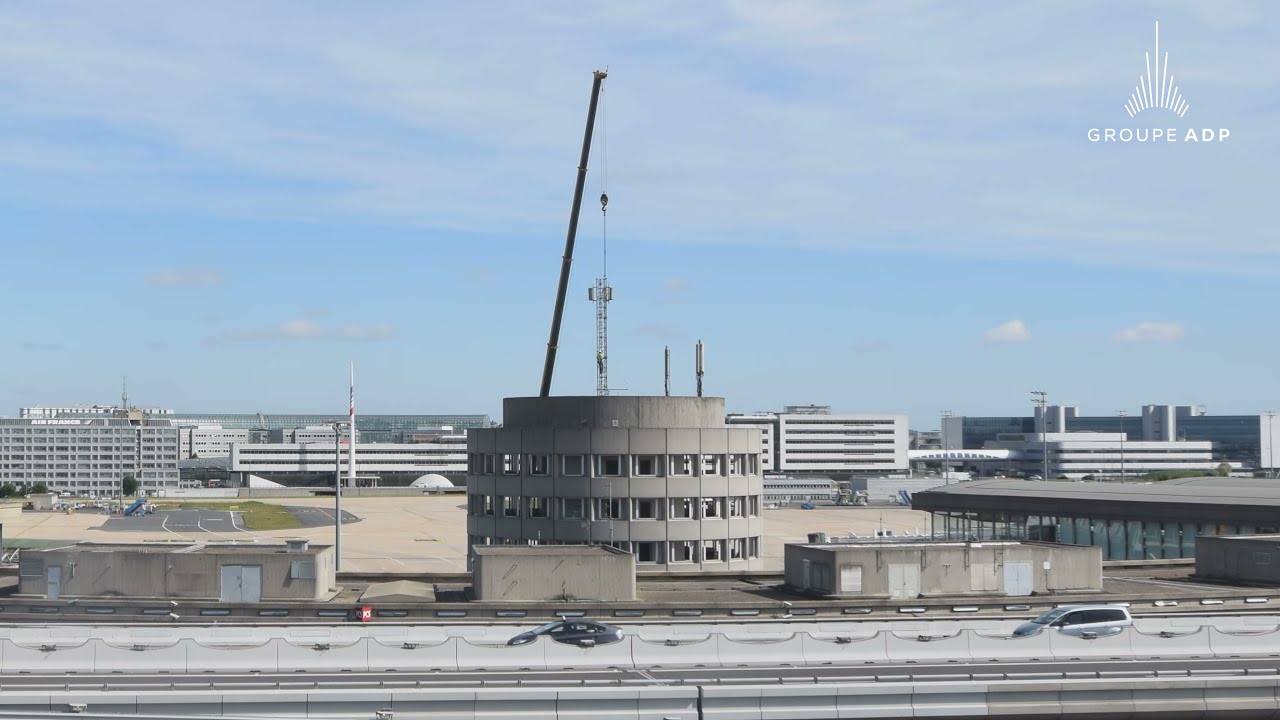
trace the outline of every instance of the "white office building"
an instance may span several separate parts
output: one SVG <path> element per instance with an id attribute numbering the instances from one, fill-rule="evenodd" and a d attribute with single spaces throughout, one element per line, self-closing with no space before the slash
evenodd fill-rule
<path id="1" fill-rule="evenodd" d="M 337 459 L 331 428 L 328 442 L 235 444 L 231 445 L 230 468 L 232 480 L 247 486 L 250 475 L 288 485 L 332 485 L 336 464 L 340 467 L 345 482 L 349 460 L 349 446 L 345 438 L 341 445 L 341 459 Z M 467 473 L 467 453 L 466 436 L 461 434 L 441 438 L 436 442 L 404 443 L 373 443 L 356 445 L 356 467 L 358 479 L 362 484 L 389 486 L 407 485 L 425 475 L 438 474 L 461 484 Z"/>
<path id="2" fill-rule="evenodd" d="M 53 419 L 57 418 L 68 419 L 107 418 L 119 415 L 124 409 L 118 406 L 91 404 L 76 404 L 60 406 L 35 406 L 23 407 L 19 409 L 19 419 Z M 175 414 L 175 410 L 160 408 L 131 408 L 147 415 L 165 418 Z"/>
<path id="3" fill-rule="evenodd" d="M 143 491 L 179 487 L 179 450 L 178 429 L 157 423 L 136 424 L 125 418 L 100 417 L 70 418 L 51 418 L 0 419 L 0 482 L 29 487 L 37 483 L 44 483 L 50 491 L 103 494 L 117 494 L 124 476 L 134 476 Z"/>
<path id="4" fill-rule="evenodd" d="M 1138 476 L 1161 471 L 1196 470 L 1211 476 L 1221 461 L 1215 460 L 1213 441 L 1129 440 L 1123 433 L 1084 432 L 1049 433 L 1043 436 L 1039 433 L 1000 436 L 998 440 L 986 442 L 986 448 L 1009 450 L 1009 457 L 1026 473 L 1043 475 L 1045 451 L 1047 446 L 1049 476 L 1075 479 L 1090 475 L 1103 477 Z"/>
<path id="5" fill-rule="evenodd" d="M 243 444 L 251 442 L 250 429 L 229 429 L 218 426 L 203 425 L 194 427 L 179 427 L 180 455 L 182 459 L 193 458 L 223 457 L 230 455 L 232 445 L 238 443 Z M 330 432 L 330 442 L 333 436 Z"/>
<path id="6" fill-rule="evenodd" d="M 872 414 L 833 414 L 826 406 L 789 406 L 781 413 L 759 413 L 747 415 L 729 415 L 726 420 L 727 425 L 755 427 L 762 429 L 762 443 L 767 459 L 762 461 L 766 471 L 794 476 L 848 474 L 883 474 L 907 470 L 910 439 L 906 415 Z"/>

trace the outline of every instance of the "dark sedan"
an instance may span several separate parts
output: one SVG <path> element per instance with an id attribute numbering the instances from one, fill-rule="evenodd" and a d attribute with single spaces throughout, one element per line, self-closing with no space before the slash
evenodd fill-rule
<path id="1" fill-rule="evenodd" d="M 578 620 L 564 620 L 550 623 L 515 636 L 506 643 L 510 646 L 523 645 L 534 641 L 544 635 L 557 642 L 586 647 L 613 643 L 621 641 L 622 633 L 619 628 L 605 624 Z"/>

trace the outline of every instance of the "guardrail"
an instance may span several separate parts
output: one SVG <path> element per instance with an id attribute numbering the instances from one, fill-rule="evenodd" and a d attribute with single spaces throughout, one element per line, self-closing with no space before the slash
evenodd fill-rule
<path id="1" fill-rule="evenodd" d="M 198 639 L 135 634 L 107 639 L 81 635 L 25 633 L 0 640 L 0 674 L 92 673 L 325 672 L 405 672 L 498 670 L 708 668 L 934 663 L 980 663 L 1128 659 L 1187 659 L 1280 657 L 1280 627 L 1232 632 L 1211 626 L 1151 633 L 1130 628 L 1111 636 L 1081 638 L 1047 630 L 1031 637 L 1014 638 L 977 630 L 962 630 L 946 635 L 917 631 L 882 631 L 861 635 L 849 630 L 794 632 L 763 636 L 756 632 L 683 632 L 656 639 L 628 633 L 617 643 L 584 648 L 543 639 L 523 646 L 505 646 L 511 628 L 475 627 L 468 636 L 443 635 L 434 629 L 388 628 L 385 633 L 317 632 L 299 628 L 265 640 L 248 628 L 211 628 Z"/>

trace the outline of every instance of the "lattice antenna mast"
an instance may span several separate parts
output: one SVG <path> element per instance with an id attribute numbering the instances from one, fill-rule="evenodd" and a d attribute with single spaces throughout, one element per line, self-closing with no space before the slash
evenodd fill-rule
<path id="1" fill-rule="evenodd" d="M 600 146 L 601 168 L 600 177 L 602 220 L 602 277 L 596 278 L 594 287 L 589 289 L 588 296 L 595 304 L 596 313 L 597 383 L 597 396 L 609 396 L 608 369 L 608 304 L 613 300 L 613 294 L 607 278 L 607 205 L 609 199 L 607 193 L 607 114 L 604 94 L 602 86 L 600 109 L 601 118 Z"/>

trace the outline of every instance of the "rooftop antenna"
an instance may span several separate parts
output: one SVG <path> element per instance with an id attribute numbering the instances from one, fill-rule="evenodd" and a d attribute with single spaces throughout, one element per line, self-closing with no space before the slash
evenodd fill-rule
<path id="1" fill-rule="evenodd" d="M 703 397 L 704 355 L 703 343 L 699 339 L 696 345 L 696 367 L 697 397 Z"/>
<path id="2" fill-rule="evenodd" d="M 669 346 L 664 346 L 664 394 L 668 397 L 670 394 L 670 350 Z"/>
<path id="3" fill-rule="evenodd" d="M 127 385 L 127 376 L 123 376 L 121 401 L 122 405 L 122 409 L 127 410 L 129 409 L 129 405 Z"/>
<path id="4" fill-rule="evenodd" d="M 596 391 L 598 396 L 609 396 L 608 373 L 608 304 L 612 299 L 612 288 L 608 285 L 607 274 L 607 205 L 609 199 L 607 193 L 607 115 L 605 102 L 600 102 L 601 120 L 601 136 L 600 140 L 601 158 L 600 184 L 601 190 L 600 200 L 602 212 L 602 277 L 596 279 L 594 287 L 588 289 L 588 299 L 594 301 L 596 312 L 597 383 Z M 603 86 L 600 93 L 603 97 Z"/>

